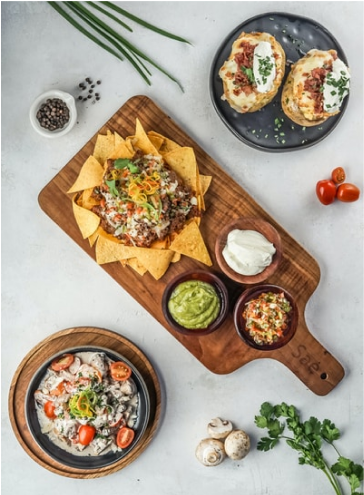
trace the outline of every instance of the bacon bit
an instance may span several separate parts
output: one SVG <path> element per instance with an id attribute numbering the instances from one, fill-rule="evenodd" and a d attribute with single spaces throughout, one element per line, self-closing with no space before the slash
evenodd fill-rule
<path id="1" fill-rule="evenodd" d="M 309 92 L 311 97 L 314 101 L 314 113 L 321 113 L 324 111 L 323 106 L 323 97 L 322 88 L 326 75 L 333 69 L 329 68 L 315 68 L 307 78 L 304 84 L 304 90 Z"/>
<path id="2" fill-rule="evenodd" d="M 234 82 L 236 87 L 233 91 L 234 95 L 237 96 L 243 92 L 247 95 L 251 94 L 253 91 L 252 84 L 248 77 L 246 73 L 243 72 L 242 67 L 248 69 L 252 69 L 253 65 L 255 44 L 253 45 L 246 41 L 242 41 L 239 46 L 243 50 L 235 55 L 234 59 L 237 65 L 237 70 L 235 74 Z"/>

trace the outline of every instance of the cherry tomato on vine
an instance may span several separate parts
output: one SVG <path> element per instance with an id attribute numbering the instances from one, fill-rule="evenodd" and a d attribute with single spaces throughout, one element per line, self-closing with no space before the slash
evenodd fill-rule
<path id="1" fill-rule="evenodd" d="M 343 202 L 353 202 L 359 199 L 360 193 L 360 189 L 356 186 L 352 184 L 349 183 L 339 184 L 336 195 L 337 199 Z"/>
<path id="2" fill-rule="evenodd" d="M 60 371 L 66 369 L 72 364 L 74 360 L 74 356 L 71 354 L 64 354 L 53 361 L 51 365 L 52 370 L 56 371 Z"/>
<path id="3" fill-rule="evenodd" d="M 331 204 L 335 199 L 336 193 L 336 187 L 335 183 L 331 180 L 319 180 L 321 181 L 317 182 L 316 189 L 316 194 L 318 198 L 322 204 L 327 205 Z"/>
<path id="4" fill-rule="evenodd" d="M 44 411 L 46 415 L 49 419 L 56 419 L 57 417 L 55 413 L 55 406 L 53 402 L 51 401 L 47 401 L 44 406 Z"/>
<path id="5" fill-rule="evenodd" d="M 125 448 L 129 446 L 133 440 L 134 439 L 135 433 L 132 429 L 125 426 L 119 430 L 117 434 L 116 441 L 117 445 L 121 448 Z"/>
<path id="6" fill-rule="evenodd" d="M 335 184 L 340 184 L 344 182 L 346 178 L 346 174 L 344 169 L 341 167 L 337 167 L 332 171 L 331 176 L 332 179 Z"/>
<path id="7" fill-rule="evenodd" d="M 115 362 L 110 365 L 110 373 L 112 378 L 117 381 L 124 381 L 130 378 L 132 371 L 130 367 L 126 364 L 124 362 L 118 361 L 119 362 Z"/>
<path id="8" fill-rule="evenodd" d="M 79 443 L 82 445 L 89 445 L 95 436 L 96 430 L 93 426 L 87 425 L 82 425 L 79 430 L 78 432 L 79 438 Z"/>

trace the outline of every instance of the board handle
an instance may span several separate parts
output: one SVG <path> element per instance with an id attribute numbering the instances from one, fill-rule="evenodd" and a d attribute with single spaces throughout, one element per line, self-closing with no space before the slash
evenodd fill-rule
<path id="1" fill-rule="evenodd" d="M 321 396 L 327 395 L 343 378 L 345 374 L 344 368 L 330 352 L 317 341 L 309 331 L 305 323 L 301 321 L 294 337 L 284 348 L 284 352 L 277 352 L 273 357 L 279 361 L 287 367 L 314 393 Z"/>

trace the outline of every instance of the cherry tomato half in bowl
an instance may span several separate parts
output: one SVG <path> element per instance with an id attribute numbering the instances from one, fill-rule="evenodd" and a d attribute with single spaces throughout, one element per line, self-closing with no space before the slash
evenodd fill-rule
<path id="1" fill-rule="evenodd" d="M 73 363 L 74 359 L 74 355 L 72 354 L 65 354 L 55 359 L 51 364 L 51 369 L 55 371 L 60 371 L 66 369 Z"/>
<path id="2" fill-rule="evenodd" d="M 344 184 L 339 185 L 338 190 L 337 188 L 336 198 L 341 201 L 344 202 L 353 202 L 359 199 L 360 193 L 360 189 L 356 186 L 352 184 L 348 183 L 344 183 Z"/>
<path id="3" fill-rule="evenodd" d="M 119 448 L 125 448 L 129 446 L 132 442 L 134 438 L 135 434 L 134 430 L 128 427 L 124 426 L 117 432 L 116 442 Z"/>
<path id="4" fill-rule="evenodd" d="M 110 366 L 110 374 L 113 379 L 117 381 L 124 381 L 130 378 L 132 371 L 130 367 L 126 364 L 124 362 L 118 361 L 113 363 Z"/>
<path id="5" fill-rule="evenodd" d="M 316 189 L 316 194 L 318 198 L 322 204 L 327 205 L 331 204 L 335 200 L 336 194 L 336 187 L 335 183 L 331 180 L 319 180 L 321 181 L 317 182 Z"/>
<path id="6" fill-rule="evenodd" d="M 45 414 L 48 418 L 53 420 L 57 418 L 56 414 L 55 413 L 55 406 L 53 402 L 51 401 L 47 401 L 44 405 L 44 412 Z"/>
<path id="7" fill-rule="evenodd" d="M 94 438 L 95 436 L 96 431 L 94 427 L 89 425 L 82 425 L 79 430 L 78 432 L 79 438 L 79 442 L 80 444 L 85 446 L 90 444 Z"/>

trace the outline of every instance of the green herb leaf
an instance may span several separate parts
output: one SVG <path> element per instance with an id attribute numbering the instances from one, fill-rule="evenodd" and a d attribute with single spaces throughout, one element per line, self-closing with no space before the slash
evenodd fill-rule
<path id="1" fill-rule="evenodd" d="M 241 66 L 240 68 L 243 73 L 247 76 L 249 81 L 251 84 L 255 84 L 255 80 L 252 68 L 248 68 L 244 66 Z"/>
<path id="2" fill-rule="evenodd" d="M 312 415 L 307 421 L 302 422 L 299 413 L 295 407 L 284 402 L 273 406 L 265 401 L 261 406 L 259 416 L 255 416 L 255 424 L 260 428 L 266 428 L 269 436 L 261 438 L 257 444 L 257 450 L 266 451 L 273 449 L 280 439 L 284 439 L 289 447 L 298 452 L 298 461 L 300 465 L 309 465 L 323 471 L 336 495 L 343 495 L 336 476 L 341 476 L 346 479 L 351 489 L 351 495 L 364 495 L 358 491 L 363 480 L 363 467 L 346 458 L 341 456 L 333 442 L 340 438 L 340 432 L 330 420 L 326 419 L 322 422 Z M 324 456 L 324 445 L 333 447 L 339 456 L 338 460 L 331 468 Z M 293 437 L 284 436 L 285 425 L 293 433 Z M 286 418 L 286 423 L 281 423 L 279 418 Z"/>
<path id="3" fill-rule="evenodd" d="M 118 194 L 118 190 L 116 187 L 116 181 L 114 180 L 105 180 L 105 182 L 109 188 L 109 192 L 115 197 L 117 197 L 119 193 Z"/>
<path id="4" fill-rule="evenodd" d="M 340 437 L 340 432 L 338 428 L 336 428 L 335 424 L 330 421 L 331 420 L 325 419 L 322 424 L 321 433 L 322 436 L 327 442 L 332 443 L 334 440 L 338 440 Z"/>
<path id="5" fill-rule="evenodd" d="M 114 168 L 119 169 L 123 169 L 129 166 L 129 164 L 133 164 L 132 163 L 129 159 L 116 159 L 114 162 Z"/>
<path id="6" fill-rule="evenodd" d="M 128 159 L 116 159 L 114 163 L 114 168 L 119 169 L 121 169 L 128 168 L 131 173 L 138 173 L 141 171 L 140 170 L 133 162 Z"/>
<path id="7" fill-rule="evenodd" d="M 257 449 L 261 451 L 267 451 L 273 449 L 275 445 L 279 442 L 279 439 L 273 439 L 266 437 L 264 437 L 259 440 L 257 445 Z"/>

